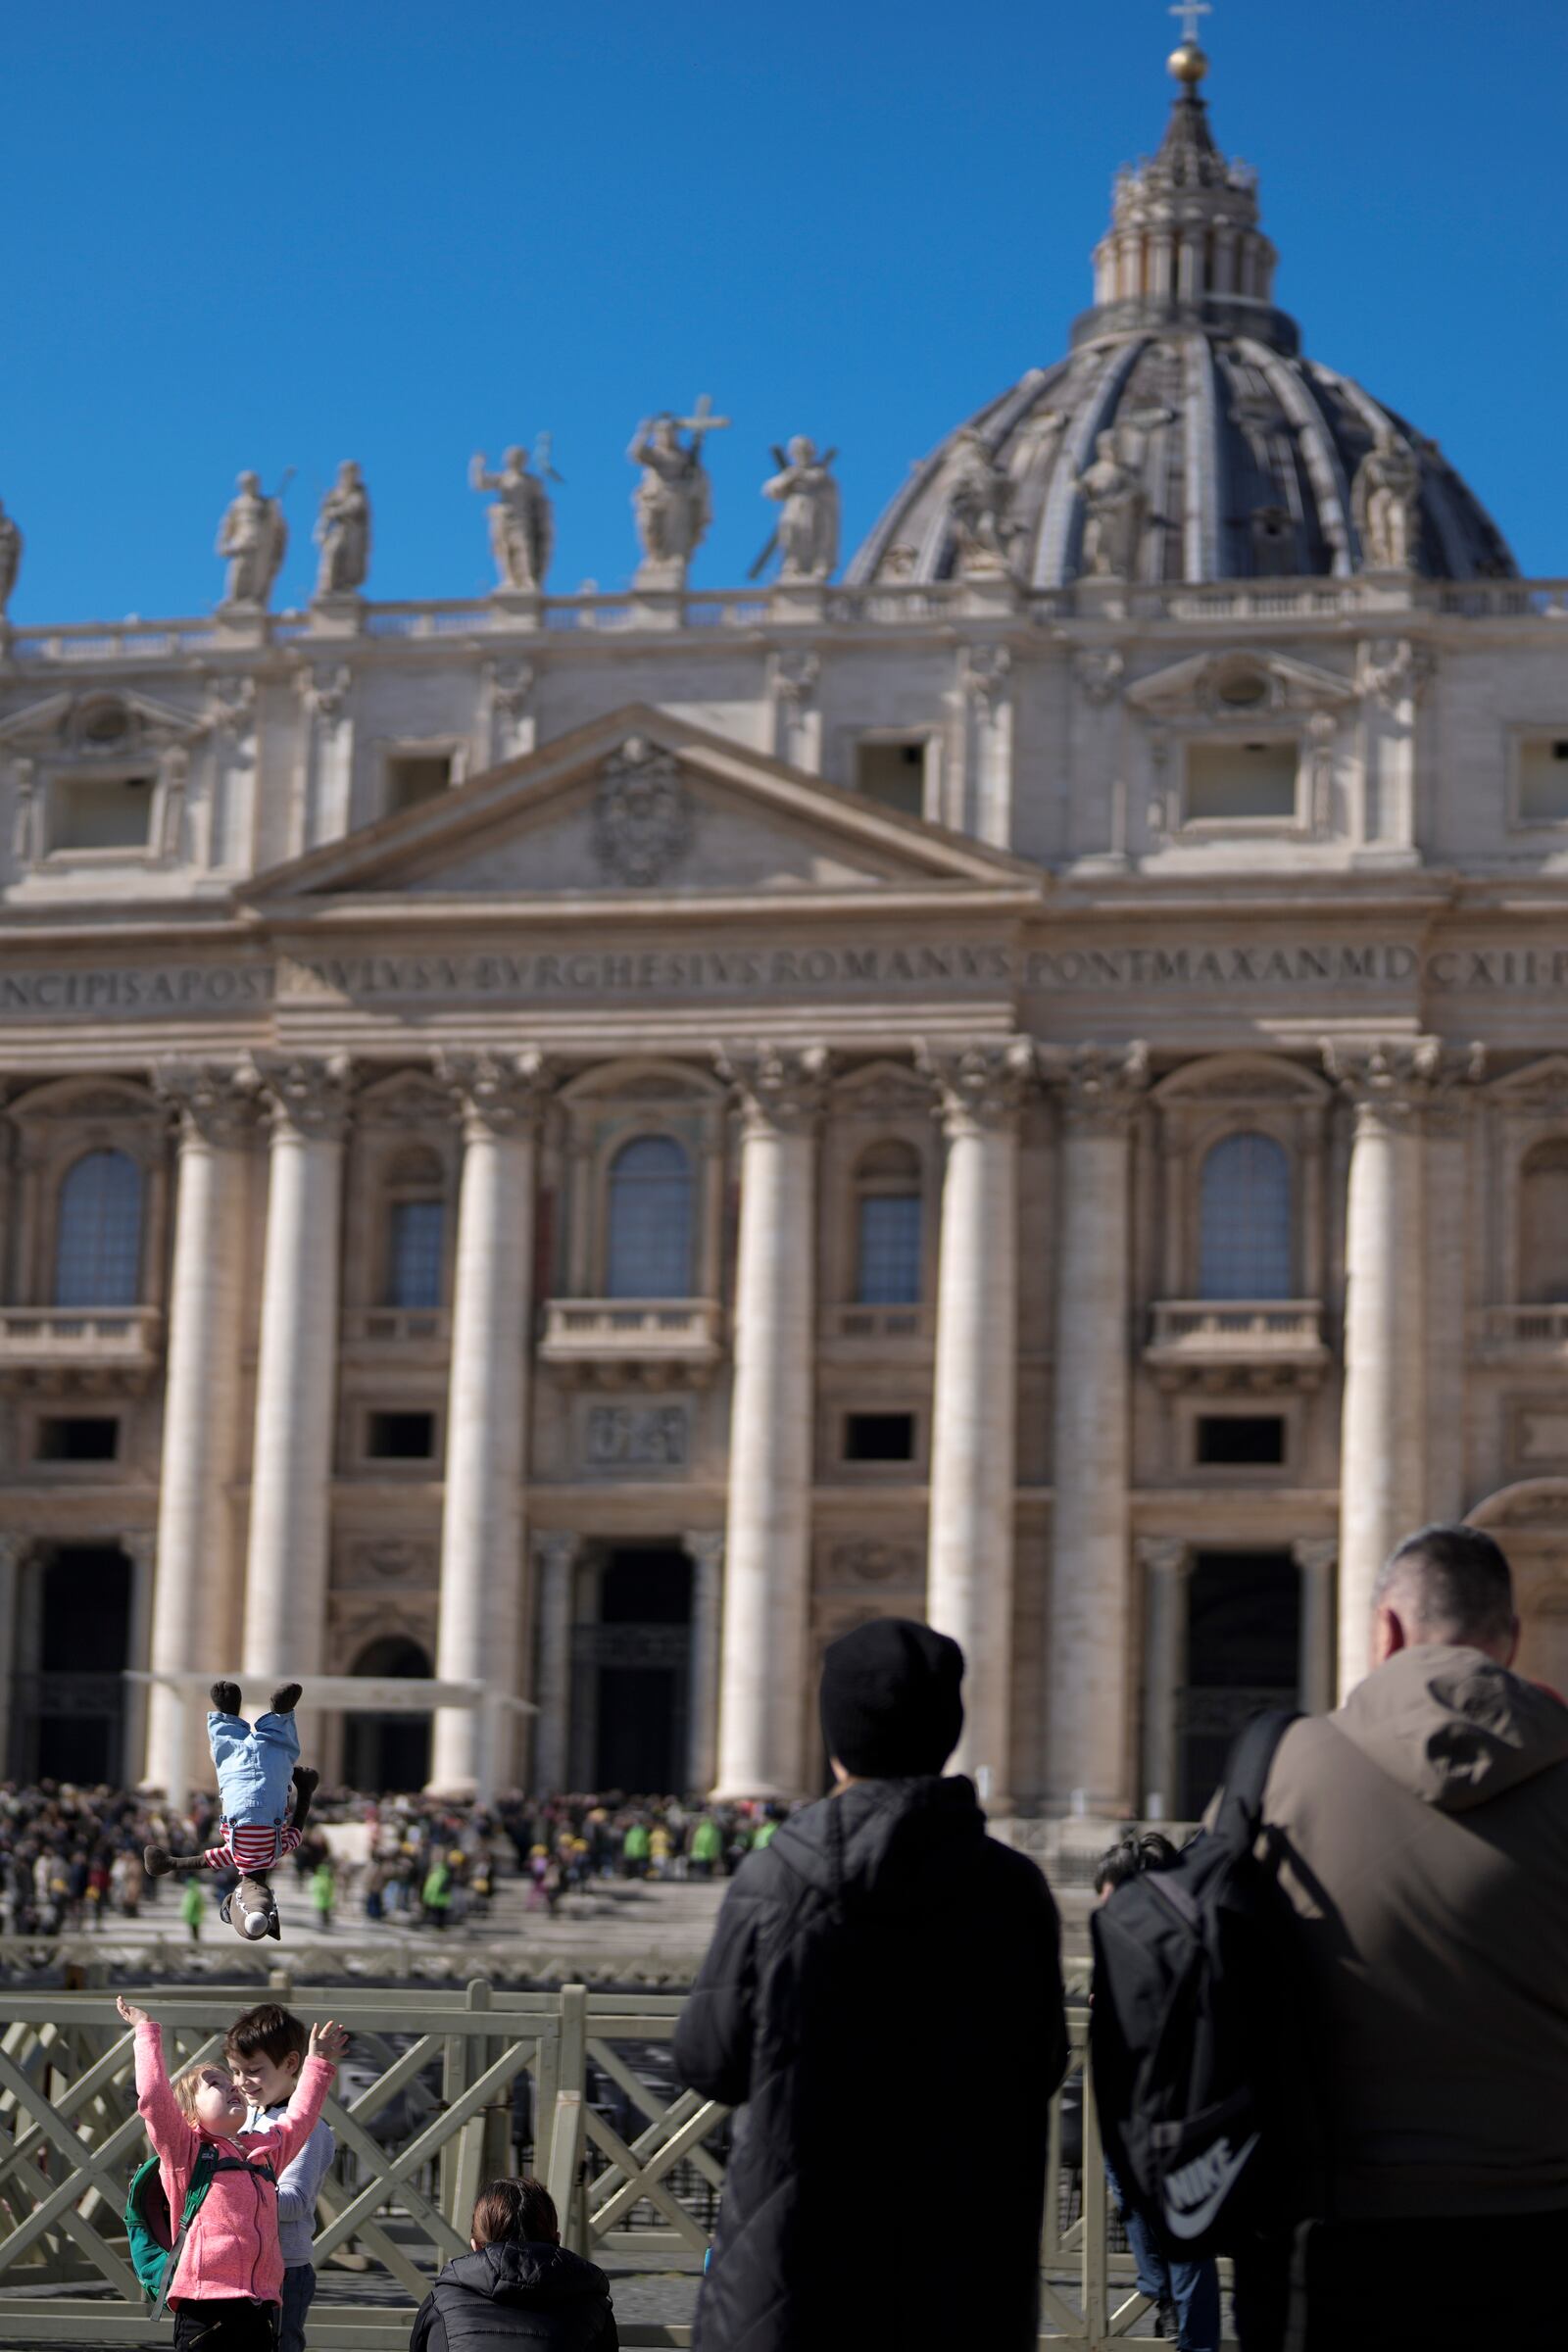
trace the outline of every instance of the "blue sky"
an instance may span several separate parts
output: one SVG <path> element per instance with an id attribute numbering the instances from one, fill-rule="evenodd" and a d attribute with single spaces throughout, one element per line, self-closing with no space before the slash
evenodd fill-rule
<path id="1" fill-rule="evenodd" d="M 237 468 L 298 469 L 287 503 L 294 540 L 279 603 L 309 593 L 314 506 L 340 457 L 362 461 L 375 501 L 375 596 L 479 595 L 491 582 L 481 502 L 466 488 L 469 452 L 551 430 L 562 474 L 553 588 L 623 587 L 636 558 L 625 448 L 640 416 L 710 393 L 735 424 L 710 442 L 717 514 L 695 584 L 737 584 L 771 527 L 759 488 L 772 442 L 801 430 L 839 447 L 851 547 L 918 455 L 970 410 L 1065 347 L 1117 165 L 1157 144 L 1168 96 L 1162 61 L 1176 33 L 1160 0 L 1106 0 L 1075 10 L 997 0 L 977 18 L 928 0 L 798 0 L 791 9 L 506 6 L 332 0 L 258 7 L 82 1 L 13 15 L 6 45 L 0 149 L 6 364 L 0 383 L 0 491 L 28 537 L 13 621 L 203 612 L 220 588 L 211 542 Z M 1568 14 L 1559 0 L 1316 0 L 1311 9 L 1220 0 L 1205 29 L 1216 134 L 1261 171 L 1265 223 L 1282 252 L 1278 292 L 1317 357 L 1355 375 L 1443 444 L 1497 516 L 1527 572 L 1568 574 L 1568 468 L 1560 420 L 1568 356 L 1568 209 L 1562 198 Z"/>

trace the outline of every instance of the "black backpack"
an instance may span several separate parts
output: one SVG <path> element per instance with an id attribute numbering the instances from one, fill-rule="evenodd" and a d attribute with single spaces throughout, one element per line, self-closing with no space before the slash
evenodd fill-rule
<path id="1" fill-rule="evenodd" d="M 1200 1833 L 1167 1869 L 1146 1871 L 1118 1886 L 1091 1917 L 1096 1968 L 1090 2035 L 1097 2104 L 1105 2149 L 1123 2196 L 1152 2226 L 1172 2258 L 1193 2259 L 1230 2252 L 1254 2233 L 1280 2230 L 1320 2210 L 1319 2140 L 1299 1989 L 1298 1921 L 1277 1880 L 1277 1856 L 1257 1857 L 1262 1797 L 1273 1756 L 1296 1715 L 1279 1711 L 1259 1716 L 1244 1730 L 1232 1749 L 1213 1828 Z"/>

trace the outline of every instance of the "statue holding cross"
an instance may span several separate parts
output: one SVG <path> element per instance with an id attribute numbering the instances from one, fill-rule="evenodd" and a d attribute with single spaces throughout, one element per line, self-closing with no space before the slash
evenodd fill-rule
<path id="1" fill-rule="evenodd" d="M 688 418 L 664 413 L 640 422 L 628 451 L 629 461 L 643 469 L 632 501 L 644 559 L 642 573 L 681 574 L 705 534 L 711 517 L 710 488 L 702 454 L 705 434 L 728 426 L 730 419 L 712 415 L 710 397 L 704 394 Z"/>

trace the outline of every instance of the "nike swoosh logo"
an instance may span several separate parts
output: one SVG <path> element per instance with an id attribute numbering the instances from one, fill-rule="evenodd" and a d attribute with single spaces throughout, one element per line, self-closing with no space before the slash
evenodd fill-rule
<path id="1" fill-rule="evenodd" d="M 1173 2208 L 1167 2190 L 1165 2198 L 1166 2226 L 1173 2236 L 1185 2240 L 1197 2239 L 1207 2229 L 1232 2189 L 1257 2144 L 1260 2134 L 1255 2132 L 1223 2167 L 1217 2181 L 1200 2206 L 1184 2213 Z"/>

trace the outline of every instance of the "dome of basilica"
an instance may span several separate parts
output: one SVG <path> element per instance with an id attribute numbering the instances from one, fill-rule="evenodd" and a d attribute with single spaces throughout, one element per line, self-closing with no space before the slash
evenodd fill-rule
<path id="1" fill-rule="evenodd" d="M 1260 228 L 1255 174 L 1217 149 L 1199 88 L 1207 59 L 1190 42 L 1169 63 L 1180 87 L 1159 154 L 1117 177 L 1111 224 L 1095 255 L 1096 304 L 1075 322 L 1069 355 L 990 402 L 917 466 L 853 561 L 847 583 L 932 582 L 982 569 L 1004 570 L 1033 588 L 1055 589 L 1087 575 L 1150 584 L 1412 570 L 1446 581 L 1516 575 L 1516 564 L 1494 522 L 1433 442 L 1345 375 L 1302 356 L 1297 325 L 1271 303 L 1276 252 Z"/>

